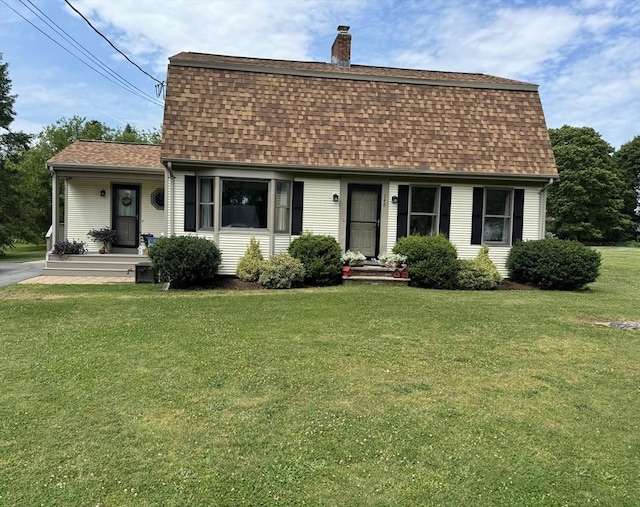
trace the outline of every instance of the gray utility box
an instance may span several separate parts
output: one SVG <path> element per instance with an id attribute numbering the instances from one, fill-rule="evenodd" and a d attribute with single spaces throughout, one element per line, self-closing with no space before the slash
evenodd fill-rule
<path id="1" fill-rule="evenodd" d="M 155 272 L 150 262 L 144 262 L 136 264 L 135 275 L 135 284 L 141 284 L 145 283 L 156 284 L 156 277 Z"/>

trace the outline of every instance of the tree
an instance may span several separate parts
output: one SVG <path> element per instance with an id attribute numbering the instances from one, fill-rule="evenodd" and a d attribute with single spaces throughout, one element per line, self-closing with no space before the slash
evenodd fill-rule
<path id="1" fill-rule="evenodd" d="M 614 170 L 612 154 L 614 150 L 594 129 L 587 127 L 572 127 L 566 125 L 558 129 L 550 129 L 550 136 L 560 177 L 559 183 L 551 187 L 549 193 L 548 210 L 551 221 L 549 229 L 561 238 L 590 243 L 616 242 L 629 238 L 633 230 L 633 225 L 629 216 L 625 215 L 623 195 L 625 186 Z"/>
<path id="2" fill-rule="evenodd" d="M 112 128 L 97 120 L 88 120 L 75 115 L 71 119 L 61 118 L 54 124 L 46 127 L 38 134 L 34 146 L 10 165 L 18 172 L 22 180 L 24 209 L 18 237 L 29 242 L 41 242 L 51 224 L 51 177 L 46 168 L 46 161 L 77 140 L 99 140 L 159 144 L 160 138 L 158 131 L 142 132 L 127 124 L 124 129 Z"/>
<path id="3" fill-rule="evenodd" d="M 2 54 L 0 52 L 0 254 L 4 253 L 5 249 L 12 246 L 16 236 L 20 230 L 21 211 L 23 206 L 20 174 L 9 163 L 18 159 L 28 148 L 30 136 L 22 132 L 12 132 L 10 128 L 16 114 L 13 108 L 17 95 L 11 95 L 11 81 L 8 74 L 8 64 L 3 62 Z"/>
<path id="4" fill-rule="evenodd" d="M 634 139 L 622 145 L 618 151 L 614 154 L 614 167 L 618 175 L 625 185 L 625 191 L 623 195 L 624 203 L 624 213 L 632 217 L 636 227 L 640 227 L 640 136 L 635 136 Z"/>

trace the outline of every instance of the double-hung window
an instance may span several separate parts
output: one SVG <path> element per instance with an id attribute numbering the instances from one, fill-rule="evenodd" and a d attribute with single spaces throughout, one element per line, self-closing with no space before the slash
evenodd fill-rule
<path id="1" fill-rule="evenodd" d="M 411 190 L 409 214 L 409 234 L 430 235 L 436 234 L 438 227 L 437 207 L 438 191 L 438 187 L 411 186 Z"/>
<path id="2" fill-rule="evenodd" d="M 199 205 L 199 227 L 205 229 L 213 228 L 214 212 L 214 178 L 200 178 Z"/>
<path id="3" fill-rule="evenodd" d="M 508 245 L 510 242 L 512 199 L 512 191 L 509 189 L 485 189 L 483 231 L 483 243 Z"/>
<path id="4" fill-rule="evenodd" d="M 275 219 L 274 232 L 279 233 L 285 233 L 289 232 L 290 222 L 290 189 L 291 185 L 290 182 L 284 181 L 276 181 L 275 196 Z"/>

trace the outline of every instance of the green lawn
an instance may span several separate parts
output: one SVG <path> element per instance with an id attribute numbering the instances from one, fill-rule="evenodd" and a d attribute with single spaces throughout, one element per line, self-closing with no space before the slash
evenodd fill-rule
<path id="1" fill-rule="evenodd" d="M 640 321 L 640 249 L 629 248 L 604 249 L 603 275 L 589 290 L 577 292 L 503 291 L 473 293 L 378 286 L 356 286 L 288 291 L 163 291 L 153 286 L 50 286 L 14 285 L 0 290 L 0 505 L 175 506 L 198 505 L 293 505 L 576 506 L 589 505 L 636 506 L 640 495 L 640 333 L 593 326 L 589 320 L 609 318 Z"/>
<path id="2" fill-rule="evenodd" d="M 45 244 L 38 244 L 40 245 L 21 243 L 16 243 L 13 248 L 7 249 L 4 254 L 0 254 L 0 262 L 8 262 L 15 263 L 33 261 L 45 259 L 46 248 Z"/>

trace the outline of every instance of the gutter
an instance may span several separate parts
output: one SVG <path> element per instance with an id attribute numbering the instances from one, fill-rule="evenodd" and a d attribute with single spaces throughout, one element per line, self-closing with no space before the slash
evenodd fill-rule
<path id="1" fill-rule="evenodd" d="M 370 167 L 366 168 L 358 167 L 310 166 L 246 162 L 212 161 L 205 161 L 185 159 L 166 159 L 162 160 L 166 164 L 172 163 L 193 170 L 199 168 L 224 168 L 281 171 L 338 175 L 338 176 L 351 175 L 370 175 L 385 176 L 391 178 L 401 179 L 432 176 L 450 179 L 470 179 L 474 180 L 487 179 L 494 181 L 498 179 L 537 182 L 541 180 L 547 180 L 553 183 L 555 177 L 548 174 L 529 174 L 486 172 L 457 172 L 438 170 L 412 169 L 395 169 Z M 547 183 L 544 188 L 548 187 L 551 183 Z"/>

